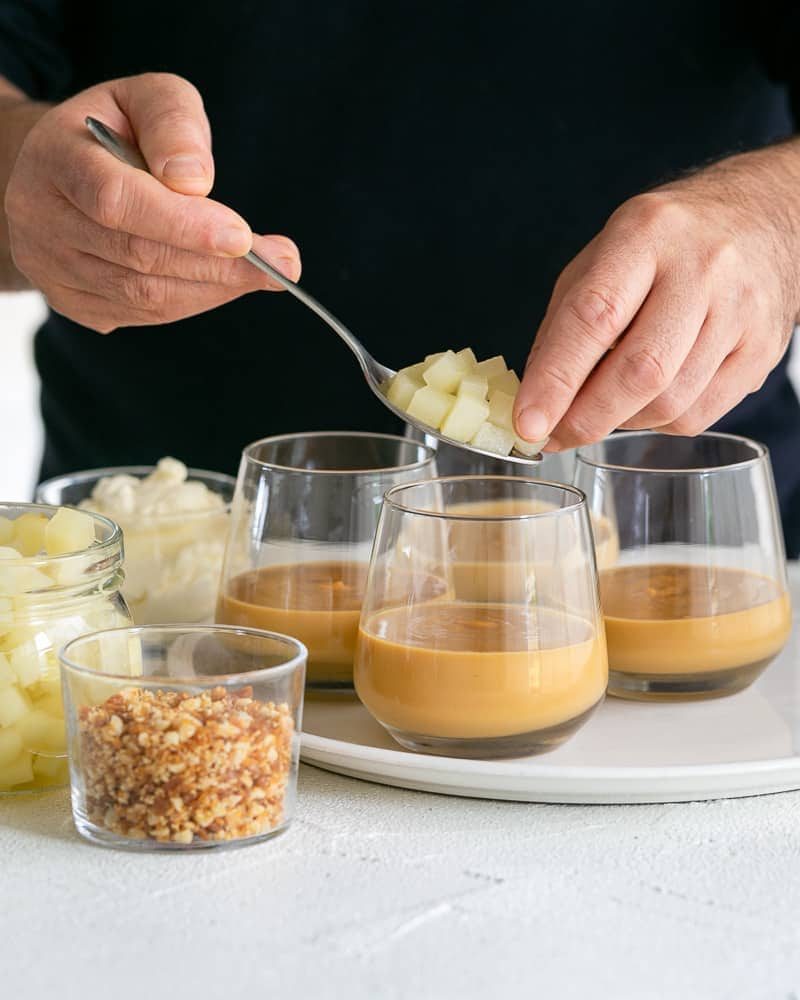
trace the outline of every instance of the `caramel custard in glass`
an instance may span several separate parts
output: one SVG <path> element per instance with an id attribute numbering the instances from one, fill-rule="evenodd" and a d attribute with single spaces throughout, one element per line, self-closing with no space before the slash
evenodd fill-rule
<path id="1" fill-rule="evenodd" d="M 723 671 L 731 672 L 731 689 L 749 684 L 784 647 L 791 629 L 791 608 L 788 593 L 774 580 L 750 571 L 694 565 L 655 564 L 619 566 L 600 573 L 600 588 L 612 678 L 609 690 L 614 691 L 613 673 L 685 678 L 694 674 L 702 684 L 703 675 Z"/>
<path id="2" fill-rule="evenodd" d="M 249 571 L 232 578 L 219 599 L 217 621 L 287 634 L 300 640 L 308 648 L 307 681 L 351 685 L 358 624 L 368 567 L 365 563 L 342 561 L 320 561 L 268 566 Z"/>
<path id="3" fill-rule="evenodd" d="M 360 630 L 355 672 L 356 691 L 368 710 L 390 730 L 432 738 L 481 739 L 506 737 L 578 725 L 603 697 L 607 679 L 605 642 L 590 623 L 556 610 L 518 604 L 487 604 L 444 600 L 383 610 L 367 618 Z"/>

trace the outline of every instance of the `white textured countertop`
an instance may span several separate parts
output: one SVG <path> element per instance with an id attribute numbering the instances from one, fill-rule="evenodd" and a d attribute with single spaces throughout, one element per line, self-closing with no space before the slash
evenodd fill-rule
<path id="1" fill-rule="evenodd" d="M 584 807 L 492 802 L 444 797 L 377 786 L 302 767 L 298 818 L 284 837 L 251 848 L 188 855 L 136 854 L 101 849 L 82 842 L 73 829 L 65 793 L 0 801 L 0 996 L 15 1000 L 62 998 L 281 998 L 559 998 L 736 998 L 800 999 L 800 793 L 694 804 Z"/>

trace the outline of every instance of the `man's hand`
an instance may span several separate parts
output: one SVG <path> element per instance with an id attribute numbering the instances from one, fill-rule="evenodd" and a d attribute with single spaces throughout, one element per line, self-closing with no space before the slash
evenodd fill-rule
<path id="1" fill-rule="evenodd" d="M 604 228 L 561 274 L 530 355 L 516 404 L 515 421 L 520 435 L 531 440 L 551 437 L 547 450 L 560 450 L 599 440 L 615 429 L 657 428 L 662 432 L 694 435 L 710 426 L 761 385 L 785 352 L 800 308 L 800 143 L 794 141 L 765 150 L 731 158 L 690 177 L 631 199 L 613 214 Z"/>
<path id="2" fill-rule="evenodd" d="M 209 126 L 198 91 L 184 79 L 167 74 L 149 74 L 98 84 L 52 109 L 40 108 L 17 156 L 6 188 L 5 205 L 11 251 L 17 268 L 43 293 L 54 310 L 103 334 L 121 326 L 167 323 L 204 311 L 251 291 L 276 288 L 271 281 L 241 258 L 252 246 L 292 280 L 300 274 L 299 252 L 291 240 L 282 236 L 254 237 L 245 221 L 230 209 L 206 197 L 213 184 L 214 170 Z M 85 125 L 87 115 L 95 116 L 138 144 L 154 176 L 119 162 L 90 136 Z"/>

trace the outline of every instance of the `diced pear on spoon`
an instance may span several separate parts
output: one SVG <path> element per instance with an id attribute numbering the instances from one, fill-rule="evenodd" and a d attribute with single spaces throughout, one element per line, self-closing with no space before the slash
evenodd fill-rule
<path id="1" fill-rule="evenodd" d="M 441 426 L 441 430 L 444 435 L 458 441 L 466 443 L 470 441 L 487 418 L 489 413 L 489 405 L 484 401 L 474 396 L 467 394 L 457 396 L 455 403 Z"/>
<path id="2" fill-rule="evenodd" d="M 489 419 L 492 423 L 513 433 L 513 414 L 514 396 L 508 394 L 499 390 L 495 390 L 490 393 L 489 400 Z"/>
<path id="3" fill-rule="evenodd" d="M 448 393 L 443 392 L 427 384 L 416 392 L 406 412 L 411 418 L 438 430 L 456 401 L 456 397 Z"/>
<path id="4" fill-rule="evenodd" d="M 423 387 L 422 373 L 425 367 L 425 362 L 400 370 L 393 378 L 387 392 L 387 399 L 394 405 L 403 410 L 407 410 L 412 399 L 417 390 Z"/>
<path id="5" fill-rule="evenodd" d="M 456 356 L 462 360 L 467 366 L 467 371 L 472 372 L 478 364 L 476 356 L 471 348 L 468 347 L 456 352 Z"/>
<path id="6" fill-rule="evenodd" d="M 490 379 L 503 374 L 508 370 L 503 356 L 496 356 L 477 363 L 475 367 L 475 372 Z"/>
<path id="7" fill-rule="evenodd" d="M 547 439 L 543 439 L 536 442 L 529 442 L 517 436 L 515 440 L 514 446 L 519 452 L 527 457 L 535 457 L 541 450 Z"/>
<path id="8" fill-rule="evenodd" d="M 497 426 L 487 420 L 480 427 L 469 443 L 483 450 L 494 452 L 500 455 L 508 455 L 514 446 L 515 436 L 511 431 Z"/>
<path id="9" fill-rule="evenodd" d="M 426 367 L 423 373 L 423 379 L 427 385 L 445 393 L 454 393 L 457 389 L 461 380 L 467 373 L 467 366 L 464 360 L 460 358 L 452 351 L 447 351 L 442 356 Z"/>
<path id="10" fill-rule="evenodd" d="M 481 400 L 486 400 L 488 389 L 488 380 L 483 376 L 475 374 L 468 374 L 462 378 L 460 385 L 459 384 L 457 395 L 469 395 L 477 398 Z"/>
<path id="11" fill-rule="evenodd" d="M 490 394 L 495 391 L 501 391 L 515 397 L 520 387 L 520 381 L 514 370 L 508 370 L 500 374 L 489 378 L 489 388 Z"/>

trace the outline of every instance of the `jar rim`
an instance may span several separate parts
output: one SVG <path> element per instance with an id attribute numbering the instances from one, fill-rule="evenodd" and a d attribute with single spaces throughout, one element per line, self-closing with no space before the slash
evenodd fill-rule
<path id="1" fill-rule="evenodd" d="M 443 476 L 436 479 L 395 485 L 384 494 L 384 504 L 403 513 L 452 521 L 483 522 L 515 522 L 538 518 L 548 518 L 587 510 L 586 495 L 577 486 L 549 480 L 530 479 L 517 476 L 499 475 L 475 475 Z M 428 509 L 403 502 L 399 499 L 400 495 L 420 487 L 429 487 L 458 482 L 507 482 L 513 485 L 542 488 L 549 490 L 558 490 L 569 495 L 573 498 L 571 502 L 545 510 L 504 514 L 472 514 L 461 511 L 454 512 L 446 510 L 440 511 Z"/>
<path id="2" fill-rule="evenodd" d="M 380 432 L 334 430 L 320 431 L 296 432 L 270 436 L 251 442 L 243 449 L 242 456 L 244 461 L 263 469 L 308 475 L 328 475 L 344 477 L 351 476 L 371 476 L 409 471 L 416 469 L 422 469 L 436 459 L 436 451 L 429 446 L 412 438 Z M 255 454 L 255 450 L 265 445 L 277 444 L 286 441 L 299 440 L 306 438 L 345 438 L 390 441 L 414 447 L 422 457 L 413 462 L 397 465 L 379 465 L 370 467 L 346 469 L 328 468 L 310 468 L 299 465 L 287 465 L 258 458 Z"/>

